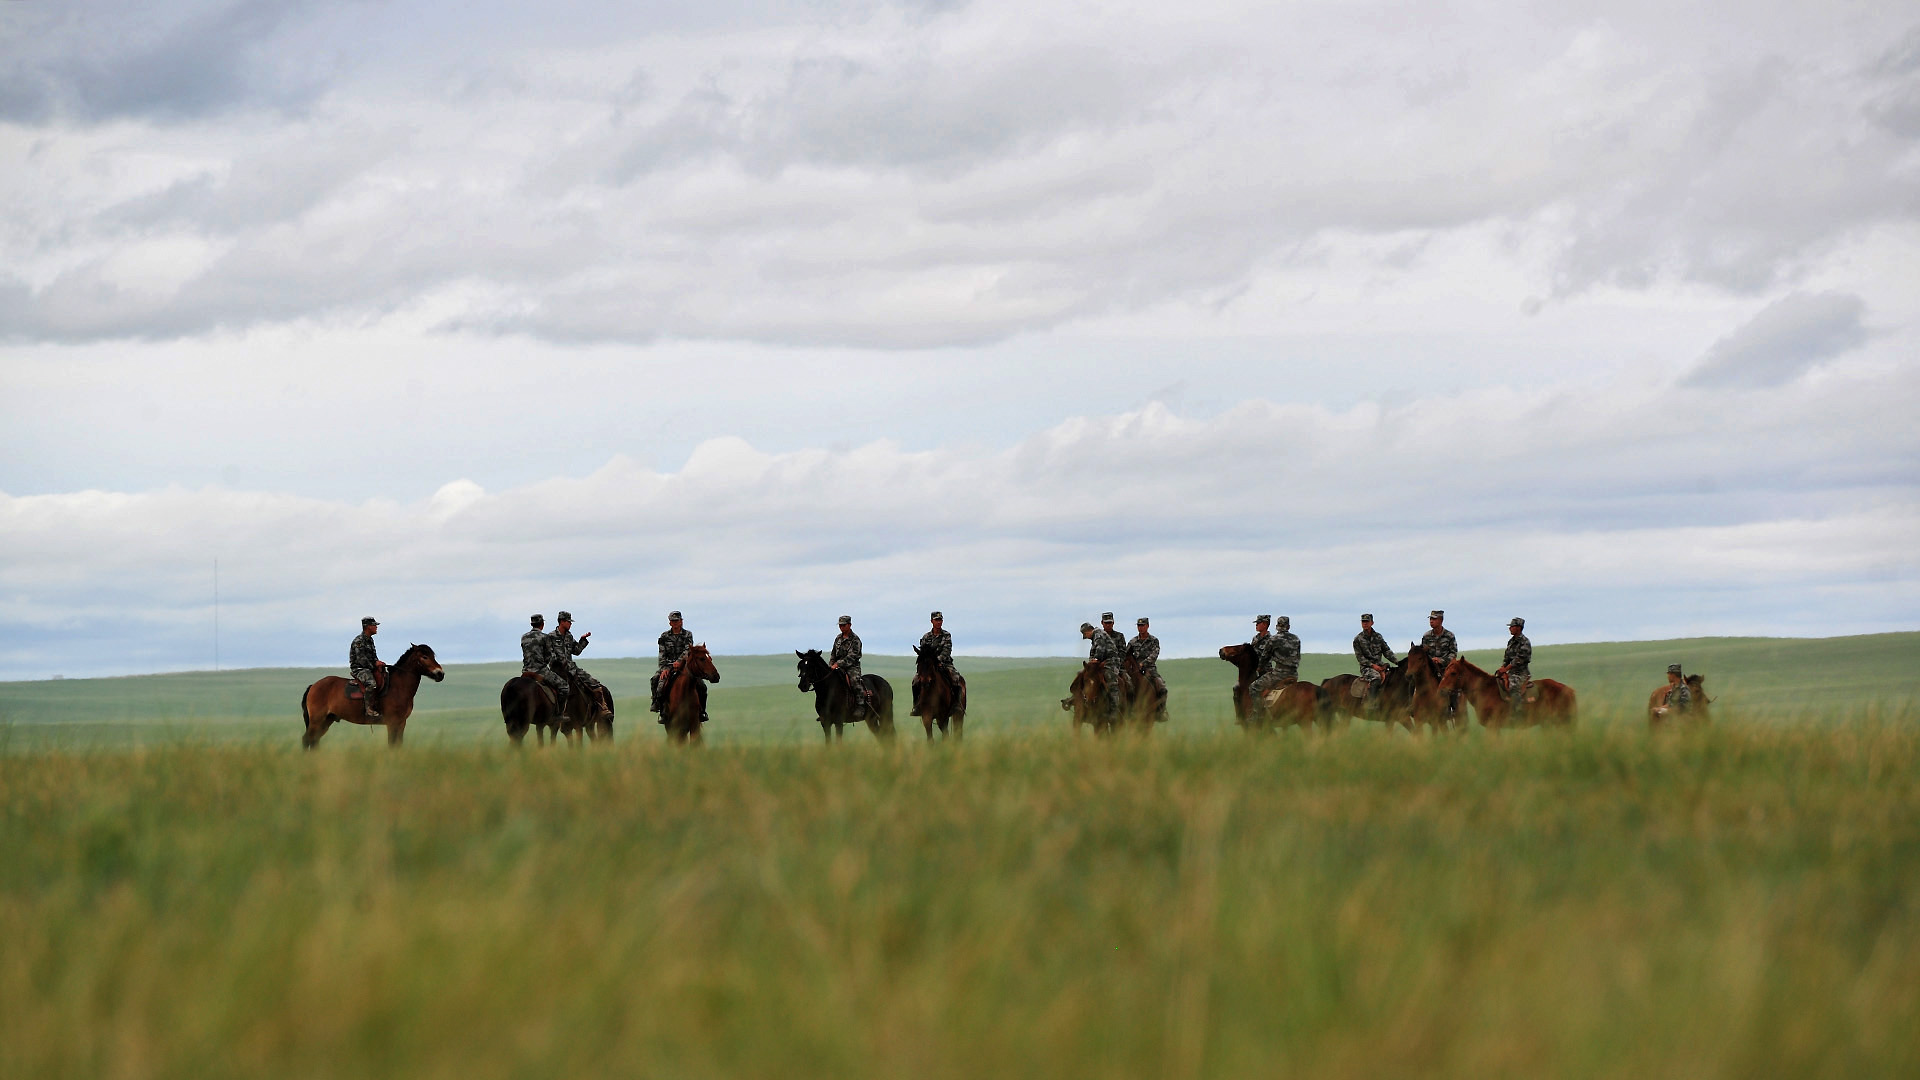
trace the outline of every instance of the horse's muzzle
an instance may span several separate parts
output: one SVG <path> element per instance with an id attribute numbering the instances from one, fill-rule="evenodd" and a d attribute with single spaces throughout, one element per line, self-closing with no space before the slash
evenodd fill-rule
<path id="1" fill-rule="evenodd" d="M 444 681 L 445 675 L 443 670 L 437 669 L 428 673 L 428 677 L 437 682 Z"/>

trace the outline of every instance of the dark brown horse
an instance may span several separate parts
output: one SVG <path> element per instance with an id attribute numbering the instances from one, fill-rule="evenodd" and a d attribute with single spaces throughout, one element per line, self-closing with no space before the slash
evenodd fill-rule
<path id="1" fill-rule="evenodd" d="M 1367 719 L 1368 715 L 1364 707 L 1364 698 L 1357 698 L 1352 695 L 1353 684 L 1362 678 L 1358 675 L 1349 673 L 1334 676 L 1318 684 L 1325 697 L 1330 715 Z"/>
<path id="2" fill-rule="evenodd" d="M 924 651 L 916 644 L 916 673 L 913 685 L 917 688 L 919 712 L 927 737 L 931 741 L 936 725 L 945 737 L 958 740 L 962 737 L 967 704 L 966 681 L 961 677 L 957 686 L 952 684 L 936 662 L 931 651 Z"/>
<path id="3" fill-rule="evenodd" d="M 1061 700 L 1062 708 L 1072 713 L 1074 733 L 1078 734 L 1083 726 L 1091 726 L 1096 735 L 1111 734 L 1120 719 L 1108 709 L 1106 692 L 1107 686 L 1106 666 L 1103 661 L 1088 659 L 1069 685 L 1069 697 Z"/>
<path id="4" fill-rule="evenodd" d="M 501 690 L 501 708 L 508 735 L 513 744 L 520 745 L 530 727 L 535 729 L 538 742 L 543 745 L 551 738 L 557 741 L 561 729 L 552 695 L 536 677 L 522 674 L 506 681 Z"/>
<path id="5" fill-rule="evenodd" d="M 413 710 L 414 700 L 423 677 L 438 682 L 444 680 L 444 673 L 429 645 L 413 644 L 388 670 L 382 700 L 382 718 L 376 721 L 367 719 L 363 701 L 350 692 L 354 686 L 349 679 L 329 675 L 308 686 L 302 694 L 303 748 L 312 749 L 335 721 L 364 725 L 378 724 L 386 728 L 390 745 L 397 746 L 402 742 L 407 719 Z"/>
<path id="6" fill-rule="evenodd" d="M 1144 733 L 1152 732 L 1156 723 L 1165 721 L 1165 697 L 1153 680 L 1148 677 L 1144 666 L 1135 655 L 1127 653 L 1122 660 L 1123 681 L 1121 703 L 1123 721 Z"/>
<path id="7" fill-rule="evenodd" d="M 796 651 L 799 691 L 814 693 L 816 714 L 827 742 L 844 736 L 844 725 L 855 721 L 853 691 L 839 670 L 832 669 L 817 648 L 803 652 Z M 879 741 L 891 741 L 895 734 L 893 715 L 894 696 L 890 683 L 882 676 L 864 673 L 861 679 L 870 692 L 871 707 L 864 719 L 867 726 Z"/>
<path id="8" fill-rule="evenodd" d="M 703 705 L 702 682 L 719 682 L 719 673 L 705 644 L 696 644 L 688 651 L 679 670 L 670 676 L 662 712 L 662 720 L 670 740 L 681 743 L 702 741 Z"/>
<path id="9" fill-rule="evenodd" d="M 1235 666 L 1237 673 L 1237 678 L 1232 690 L 1232 698 L 1237 723 L 1244 727 L 1248 724 L 1249 704 L 1249 690 L 1259 660 L 1251 643 L 1223 646 L 1217 653 L 1221 659 Z"/>
<path id="10" fill-rule="evenodd" d="M 1483 727 L 1503 728 L 1514 725 L 1506 690 L 1500 679 L 1462 658 L 1449 664 L 1437 688 L 1443 693 L 1458 688 L 1479 717 Z M 1574 690 L 1554 680 L 1533 680 L 1526 691 L 1527 708 L 1517 726 L 1555 725 L 1571 727 L 1577 721 L 1577 703 Z"/>
<path id="11" fill-rule="evenodd" d="M 1439 677 L 1435 675 L 1431 658 L 1421 645 L 1415 643 L 1410 645 L 1407 654 L 1384 676 L 1382 692 L 1381 719 L 1402 723 L 1411 731 L 1421 724 L 1436 733 L 1448 724 L 1446 709 L 1447 695 L 1439 691 Z"/>
<path id="12" fill-rule="evenodd" d="M 1650 730 L 1659 730 L 1665 723 L 1683 723 L 1689 726 L 1705 726 L 1710 723 L 1709 707 L 1712 702 L 1705 694 L 1703 676 L 1696 674 L 1684 677 L 1692 695 L 1692 701 L 1686 712 L 1676 712 L 1669 707 L 1668 700 L 1675 687 L 1672 683 L 1662 684 L 1651 693 L 1648 704 L 1648 717 Z"/>
<path id="13" fill-rule="evenodd" d="M 602 685 L 598 695 L 598 703 L 605 705 L 605 716 L 601 717 L 596 706 L 596 693 L 578 679 L 572 681 L 572 690 L 567 696 L 565 707 L 557 716 L 559 732 L 570 743 L 578 745 L 583 734 L 590 742 L 611 741 L 613 737 L 614 704 L 611 691 Z"/>
<path id="14" fill-rule="evenodd" d="M 1265 693 L 1266 702 L 1254 704 L 1265 718 L 1265 726 L 1284 728 L 1291 725 L 1306 728 L 1318 724 L 1324 729 L 1331 727 L 1331 710 L 1324 691 L 1315 683 L 1295 681 L 1283 684 Z"/>

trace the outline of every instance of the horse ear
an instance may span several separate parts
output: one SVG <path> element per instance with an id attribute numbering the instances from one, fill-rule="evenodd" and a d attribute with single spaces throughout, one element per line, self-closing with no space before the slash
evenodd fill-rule
<path id="1" fill-rule="evenodd" d="M 806 655 L 802 652 L 797 650 L 795 652 L 796 657 L 800 659 L 804 659 Z"/>

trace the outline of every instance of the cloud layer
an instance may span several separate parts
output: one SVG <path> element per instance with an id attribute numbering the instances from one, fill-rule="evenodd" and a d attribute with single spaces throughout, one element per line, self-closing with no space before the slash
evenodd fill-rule
<path id="1" fill-rule="evenodd" d="M 1436 237 L 1481 236 L 1537 281 L 1539 298 L 1690 283 L 1754 296 L 1794 285 L 1836 247 L 1913 222 L 1920 209 L 1912 102 L 1920 100 L 1915 21 L 1891 5 L 1833 19 L 1820 4 L 1535 6 L 1343 5 L 1106 6 L 1096 21 L 1076 7 L 988 0 L 961 5 L 721 5 L 699 16 L 579 5 L 536 27 L 501 5 L 452 21 L 424 7 L 227 3 L 9 5 L 0 24 L 19 60 L 0 83 L 0 138 L 25 164 L 0 183 L 0 334 L 17 342 L 162 339 L 312 319 L 357 323 L 424 308 L 442 325 L 568 342 L 696 338 L 888 348 L 974 344 L 1167 301 L 1230 305 L 1263 273 L 1324 266 L 1389 242 L 1403 272 Z"/>

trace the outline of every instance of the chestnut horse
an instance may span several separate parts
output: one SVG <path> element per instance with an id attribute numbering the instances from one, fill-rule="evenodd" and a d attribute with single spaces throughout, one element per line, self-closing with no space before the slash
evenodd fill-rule
<path id="1" fill-rule="evenodd" d="M 1326 699 L 1328 709 L 1332 715 L 1367 719 L 1368 715 L 1364 707 L 1364 699 L 1351 696 L 1352 684 L 1362 677 L 1350 673 L 1334 676 L 1318 684 Z"/>
<path id="2" fill-rule="evenodd" d="M 1324 691 L 1316 684 L 1310 682 L 1294 681 L 1275 688 L 1265 694 L 1264 711 L 1269 726 L 1285 727 L 1290 725 L 1305 728 L 1318 724 L 1325 728 L 1331 727 L 1331 711 Z"/>
<path id="3" fill-rule="evenodd" d="M 1506 689 L 1500 679 L 1462 658 L 1449 663 L 1437 689 L 1443 694 L 1457 688 L 1475 711 L 1484 727 L 1503 728 L 1510 724 L 1510 709 Z M 1572 726 L 1577 720 L 1577 702 L 1573 689 L 1555 680 L 1532 680 L 1527 690 L 1529 704 L 1519 726 L 1551 725 Z"/>
<path id="4" fill-rule="evenodd" d="M 501 709 L 509 738 L 514 745 L 520 745 L 529 727 L 536 729 L 537 740 L 542 746 L 551 738 L 556 741 L 559 737 L 560 723 L 551 694 L 536 677 L 521 674 L 507 680 L 500 693 Z"/>
<path id="5" fill-rule="evenodd" d="M 1669 708 L 1667 703 L 1674 686 L 1670 683 L 1661 685 L 1651 693 L 1648 703 L 1648 717 L 1650 730 L 1658 730 L 1666 722 L 1683 722 L 1690 726 L 1706 726 L 1710 721 L 1708 706 L 1712 703 L 1704 691 L 1703 675 L 1695 674 L 1684 677 L 1692 695 L 1692 703 L 1686 712 L 1676 713 Z"/>
<path id="6" fill-rule="evenodd" d="M 1134 654 L 1128 653 L 1122 659 L 1123 680 L 1121 700 L 1122 719 L 1144 733 L 1151 732 L 1156 724 L 1167 719 L 1163 710 L 1165 700 L 1159 689 L 1147 675 L 1145 668 Z"/>
<path id="7" fill-rule="evenodd" d="M 1237 678 L 1232 690 L 1232 698 L 1237 723 L 1244 727 L 1248 722 L 1249 706 L 1248 693 L 1258 662 L 1258 658 L 1250 642 L 1221 647 L 1218 651 L 1220 659 L 1236 666 Z"/>
<path id="8" fill-rule="evenodd" d="M 679 671 L 671 676 L 665 692 L 666 698 L 662 712 L 662 720 L 670 740 L 681 743 L 702 741 L 703 707 L 700 683 L 720 681 L 717 669 L 704 643 L 692 646 L 686 655 Z"/>
<path id="9" fill-rule="evenodd" d="M 413 709 L 414 701 L 423 676 L 437 682 L 444 680 L 444 672 L 429 645 L 413 644 L 387 671 L 387 678 L 382 697 L 383 711 L 381 720 L 369 721 L 361 698 L 350 696 L 351 680 L 337 676 L 327 676 L 309 685 L 302 694 L 303 748 L 313 749 L 332 724 L 339 721 L 361 725 L 378 724 L 386 728 L 390 747 L 402 744 L 406 722 Z"/>
<path id="10" fill-rule="evenodd" d="M 1108 711 L 1106 694 L 1107 680 L 1104 661 L 1088 659 L 1072 681 L 1069 688 L 1069 696 L 1061 701 L 1062 708 L 1072 714 L 1074 731 L 1077 735 L 1084 725 L 1091 725 L 1097 735 L 1111 734 L 1121 718 Z M 1123 682 L 1120 695 L 1123 711 L 1125 707 L 1126 688 Z"/>
<path id="11" fill-rule="evenodd" d="M 1398 664 L 1386 674 L 1382 691 L 1382 718 L 1400 722 L 1411 731 L 1418 725 L 1424 725 L 1436 733 L 1447 724 L 1446 707 L 1447 695 L 1439 690 L 1439 680 L 1434 673 L 1431 658 L 1421 645 L 1414 643 Z"/>
<path id="12" fill-rule="evenodd" d="M 923 651 L 918 645 L 912 647 L 916 655 L 916 673 L 914 684 L 918 689 L 920 715 L 927 738 L 931 741 L 936 724 L 943 736 L 956 740 L 962 738 L 967 702 L 965 679 L 961 678 L 957 687 L 951 684 L 936 662 L 932 650 Z"/>
<path id="13" fill-rule="evenodd" d="M 827 741 L 844 737 L 844 725 L 854 721 L 852 691 L 840 671 L 832 669 L 817 648 L 803 652 L 797 651 L 798 690 L 815 694 L 816 715 Z M 862 678 L 870 693 L 872 706 L 864 721 L 876 738 L 884 742 L 894 738 L 893 706 L 894 696 L 889 682 L 876 674 L 863 674 Z"/>

